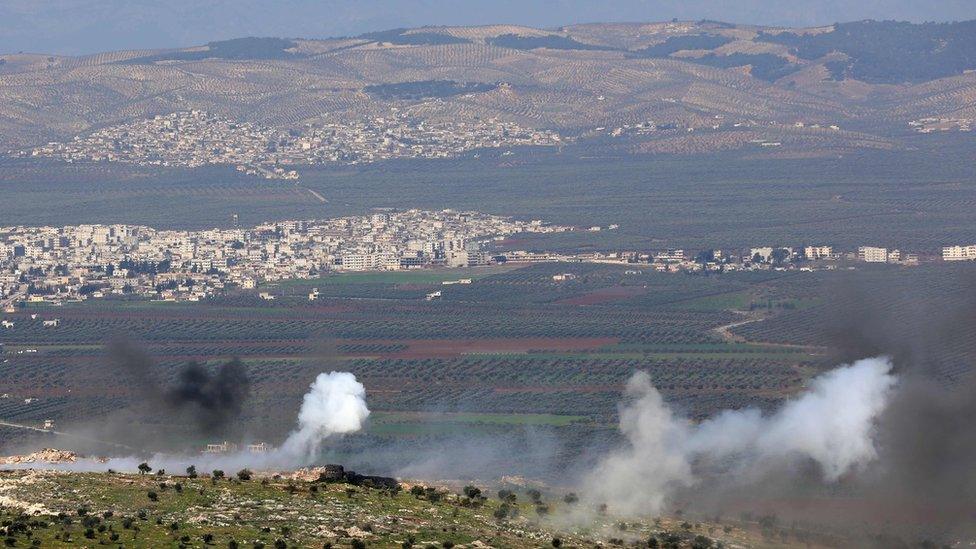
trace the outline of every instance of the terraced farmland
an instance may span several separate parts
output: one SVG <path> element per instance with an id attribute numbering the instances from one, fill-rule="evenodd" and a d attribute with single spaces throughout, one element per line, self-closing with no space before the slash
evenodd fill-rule
<path id="1" fill-rule="evenodd" d="M 353 372 L 365 383 L 373 410 L 401 413 L 439 412 L 581 416 L 589 426 L 611 425 L 622 385 L 635 370 L 647 370 L 664 392 L 690 414 L 701 416 L 723 407 L 768 406 L 797 388 L 819 361 L 805 350 L 730 343 L 714 330 L 740 317 L 724 309 L 750 295 L 767 293 L 778 278 L 748 274 L 718 277 L 659 274 L 625 274 L 623 267 L 583 265 L 539 265 L 528 267 L 348 275 L 262 287 L 279 298 L 269 303 L 242 292 L 195 304 L 168 304 L 139 301 L 101 300 L 55 308 L 30 309 L 9 316 L 16 325 L 0 333 L 5 352 L 0 392 L 11 396 L 0 400 L 0 418 L 34 422 L 50 418 L 60 422 L 118 413 L 118 408 L 137 408 L 138 398 L 128 377 L 111 363 L 106 345 L 120 337 L 143 347 L 155 363 L 152 374 L 164 383 L 171 383 L 176 372 L 191 360 L 213 367 L 236 355 L 243 360 L 254 387 L 255 401 L 245 414 L 256 431 L 281 436 L 309 382 L 323 369 L 341 369 Z M 552 273 L 570 270 L 580 275 L 569 283 L 553 283 Z M 433 288 L 444 291 L 441 301 L 426 302 L 422 297 Z M 442 285 L 443 280 L 472 277 L 472 284 Z M 319 288 L 320 299 L 311 303 L 305 297 L 312 286 Z M 43 319 L 61 318 L 58 328 L 43 327 Z"/>
<path id="2" fill-rule="evenodd" d="M 460 447 L 439 458 L 443 474 L 522 474 L 545 477 L 561 467 L 578 465 L 583 454 L 614 442 L 617 407 L 625 381 L 636 371 L 645 371 L 674 408 L 688 417 L 703 418 L 723 409 L 753 407 L 769 410 L 803 387 L 809 377 L 853 355 L 844 340 L 836 337 L 839 318 L 867 319 L 844 308 L 846 288 L 875 288 L 882 305 L 877 314 L 886 319 L 915 318 L 901 327 L 908 335 L 924 321 L 910 311 L 948 307 L 954 296 L 965 295 L 974 270 L 968 265 L 838 271 L 729 273 L 709 276 L 628 271 L 624 265 L 542 264 L 527 267 L 347 275 L 261 287 L 278 298 L 270 303 L 247 291 L 188 305 L 105 299 L 55 308 L 31 308 L 9 316 L 15 328 L 0 331 L 4 349 L 0 387 L 0 420 L 33 426 L 53 418 L 61 429 L 108 441 L 125 431 L 126 442 L 147 448 L 196 448 L 218 436 L 197 431 L 189 420 L 176 421 L 145 407 L 138 378 L 112 361 L 108 346 L 113 338 L 123 338 L 144 349 L 153 362 L 148 374 L 167 387 L 191 360 L 213 369 L 233 357 L 241 357 L 253 390 L 240 416 L 224 435 L 279 442 L 292 426 L 303 394 L 319 372 L 348 370 L 364 383 L 373 418 L 365 434 L 330 446 L 330 458 L 385 470 L 406 452 L 422 462 L 428 448 Z M 958 335 L 934 352 L 921 354 L 948 384 L 970 372 L 976 353 L 970 338 Z M 3 440 L 9 445 L 51 436 L 5 427 Z M 462 449 L 470 444 L 506 447 L 507 452 L 488 452 L 474 460 Z M 521 459 L 539 448 L 546 448 L 546 459 Z M 444 292 L 441 300 L 426 301 L 423 296 L 436 288 Z M 553 273 L 575 273 L 575 280 L 554 282 Z M 472 284 L 442 285 L 442 281 L 470 277 Z M 306 297 L 312 287 L 319 288 L 320 298 L 312 303 Z M 42 326 L 50 318 L 62 319 L 57 328 Z M 902 353 L 899 344 L 877 350 Z"/>

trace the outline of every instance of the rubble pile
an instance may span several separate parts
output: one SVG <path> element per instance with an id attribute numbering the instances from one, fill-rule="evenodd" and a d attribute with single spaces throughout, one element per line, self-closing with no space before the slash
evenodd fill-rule
<path id="1" fill-rule="evenodd" d="M 76 453 L 70 451 L 50 448 L 46 448 L 29 454 L 0 457 L 0 465 L 11 465 L 29 463 L 72 463 L 77 461 L 78 457 Z"/>
<path id="2" fill-rule="evenodd" d="M 394 489 L 400 485 L 396 478 L 372 475 L 362 475 L 352 471 L 346 471 L 343 466 L 335 464 L 326 464 L 328 465 L 298 469 L 289 477 L 296 480 L 324 482 L 343 482 L 357 486 L 366 485 L 377 488 L 387 488 Z"/>

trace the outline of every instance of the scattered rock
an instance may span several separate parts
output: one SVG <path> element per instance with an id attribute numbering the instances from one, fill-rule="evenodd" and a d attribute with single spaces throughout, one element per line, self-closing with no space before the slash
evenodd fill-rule
<path id="1" fill-rule="evenodd" d="M 24 455 L 13 455 L 4 457 L 0 457 L 0 465 L 9 465 L 29 463 L 73 463 L 78 460 L 78 456 L 74 452 L 50 448 L 46 448 L 39 451 Z"/>
<path id="2" fill-rule="evenodd" d="M 296 480 L 326 482 L 343 482 L 357 486 L 366 486 L 393 489 L 400 485 L 396 478 L 372 475 L 362 475 L 352 471 L 346 471 L 343 466 L 335 464 L 329 464 L 324 466 L 299 469 L 287 477 Z"/>

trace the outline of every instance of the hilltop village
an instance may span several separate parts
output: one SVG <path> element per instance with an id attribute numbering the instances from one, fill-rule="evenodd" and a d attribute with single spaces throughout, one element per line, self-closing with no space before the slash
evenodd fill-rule
<path id="1" fill-rule="evenodd" d="M 57 158 L 68 162 L 85 161 L 109 161 L 151 166 L 197 167 L 213 164 L 234 165 L 239 171 L 269 179 L 296 179 L 300 176 L 290 166 L 328 163 L 357 164 L 400 158 L 450 158 L 475 149 L 521 146 L 550 146 L 562 143 L 559 134 L 553 131 L 525 129 L 514 123 L 500 121 L 494 118 L 464 122 L 433 123 L 416 120 L 393 107 L 388 114 L 355 120 L 331 121 L 307 125 L 299 130 L 283 130 L 242 122 L 237 122 L 198 110 L 174 113 L 105 128 L 66 143 L 55 142 L 20 152 L 20 156 Z"/>

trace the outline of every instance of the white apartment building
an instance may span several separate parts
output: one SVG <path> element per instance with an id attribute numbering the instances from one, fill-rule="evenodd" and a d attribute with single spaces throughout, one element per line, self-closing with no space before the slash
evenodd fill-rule
<path id="1" fill-rule="evenodd" d="M 459 251 L 452 250 L 446 253 L 446 265 L 449 267 L 467 267 L 469 260 L 469 253 L 463 250 Z"/>
<path id="2" fill-rule="evenodd" d="M 399 269 L 399 258 L 395 253 L 385 252 L 379 253 L 350 253 L 342 254 L 341 259 L 341 264 L 336 267 L 338 270 L 347 271 L 361 271 L 382 269 L 385 270 L 395 270 Z"/>
<path id="3" fill-rule="evenodd" d="M 943 247 L 942 252 L 942 257 L 943 261 L 969 261 L 976 260 L 976 245 L 960 246 L 951 246 Z"/>
<path id="4" fill-rule="evenodd" d="M 832 246 L 807 246 L 804 250 L 804 256 L 809 260 L 830 259 L 833 255 Z"/>
<path id="5" fill-rule="evenodd" d="M 858 259 L 865 262 L 878 263 L 884 263 L 888 262 L 888 251 L 886 248 L 863 246 L 858 248 Z"/>
<path id="6" fill-rule="evenodd" d="M 660 261 L 685 261 L 685 254 L 683 249 L 669 249 L 658 253 L 654 255 L 655 260 Z"/>

